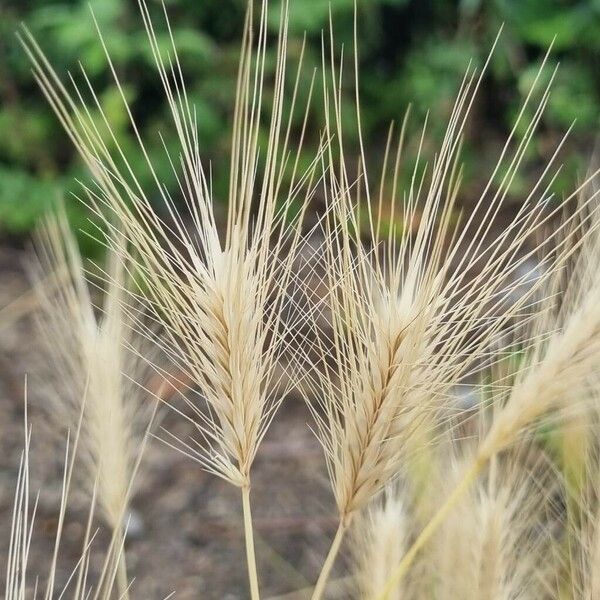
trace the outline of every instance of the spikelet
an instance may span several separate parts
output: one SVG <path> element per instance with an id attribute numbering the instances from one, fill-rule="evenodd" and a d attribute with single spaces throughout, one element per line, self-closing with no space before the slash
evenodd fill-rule
<path id="1" fill-rule="evenodd" d="M 290 115 L 287 124 L 283 117 L 286 101 L 287 1 L 282 4 L 274 74 L 274 93 L 268 122 L 266 143 L 260 142 L 264 116 L 263 96 L 266 76 L 267 2 L 262 1 L 259 24 L 255 32 L 252 1 L 248 5 L 238 78 L 231 156 L 228 216 L 224 239 L 218 235 L 210 180 L 200 157 L 195 111 L 187 99 L 186 86 L 174 44 L 167 58 L 161 52 L 145 1 L 139 4 L 153 54 L 179 140 L 179 149 L 166 149 L 178 183 L 178 192 L 188 209 L 189 229 L 175 208 L 174 201 L 157 176 L 134 121 L 108 52 L 106 57 L 131 120 L 131 126 L 144 156 L 166 213 L 164 217 L 150 205 L 150 191 L 142 189 L 91 87 L 81 91 L 76 85 L 72 94 L 63 86 L 31 36 L 25 31 L 23 42 L 33 63 L 36 79 L 94 177 L 94 186 L 86 188 L 87 203 L 102 213 L 109 226 L 114 219 L 122 224 L 128 241 L 135 252 L 135 270 L 153 314 L 166 333 L 162 348 L 193 387 L 187 400 L 199 438 L 190 442 L 177 439 L 172 443 L 195 459 L 206 469 L 242 489 L 247 540 L 250 528 L 249 505 L 250 470 L 260 443 L 286 390 L 279 385 L 278 359 L 283 349 L 283 334 L 290 326 L 283 319 L 305 209 L 312 194 L 311 181 L 317 165 L 316 159 L 306 173 L 297 173 L 307 115 L 306 110 L 297 148 L 291 151 L 289 141 L 298 89 L 302 54 L 289 105 Z M 98 127 L 83 96 L 85 90 L 102 119 Z M 251 577 L 252 596 L 258 596 L 256 577 Z M 247 547 L 249 563 L 254 563 L 253 545 Z"/>

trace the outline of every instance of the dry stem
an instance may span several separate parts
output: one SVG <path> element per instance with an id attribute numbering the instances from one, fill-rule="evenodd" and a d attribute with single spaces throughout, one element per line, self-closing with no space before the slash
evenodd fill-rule
<path id="1" fill-rule="evenodd" d="M 316 584 L 312 596 L 312 600 L 320 600 L 323 594 L 332 569 L 341 545 L 341 543 L 349 525 L 348 519 L 341 519 L 335 535 Z"/>
<path id="2" fill-rule="evenodd" d="M 251 596 L 252 600 L 259 600 L 260 596 L 259 591 L 256 563 L 252 519 L 250 501 L 250 486 L 246 485 L 242 487 L 242 501 L 243 507 L 244 529 L 248 573 Z"/>

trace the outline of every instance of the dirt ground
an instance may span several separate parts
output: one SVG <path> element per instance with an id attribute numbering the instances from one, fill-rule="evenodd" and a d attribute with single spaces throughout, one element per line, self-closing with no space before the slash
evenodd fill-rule
<path id="1" fill-rule="evenodd" d="M 176 598 L 236 599 L 248 597 L 241 520 L 241 502 L 238 491 L 214 476 L 204 473 L 197 464 L 156 439 L 152 439 L 146 452 L 133 505 L 127 551 L 129 576 L 133 577 L 132 598 L 163 598 L 176 591 Z M 48 429 L 44 406 L 44 382 L 53 375 L 44 365 L 31 314 L 34 306 L 23 268 L 24 252 L 4 247 L 0 251 L 0 580 L 4 580 L 15 486 L 24 439 L 24 383 L 27 375 L 29 418 L 32 434 L 30 456 L 32 505 L 39 490 L 39 500 L 29 562 L 31 584 L 39 576 L 39 586 L 44 587 L 59 513 L 61 477 L 63 473 L 65 441 Z M 265 598 L 305 588 L 315 579 L 335 526 L 335 508 L 326 478 L 322 451 L 309 427 L 310 415 L 300 399 L 290 399 L 280 410 L 255 462 L 252 498 L 261 585 Z M 75 484 L 70 499 L 59 562 L 59 581 L 65 581 L 80 555 L 90 498 Z M 102 522 L 98 520 L 91 571 L 97 567 L 108 537 Z M 163 426 L 177 435 L 186 436 L 186 422 L 172 413 L 165 416 Z M 288 598 L 301 598 L 307 594 L 291 594 Z"/>

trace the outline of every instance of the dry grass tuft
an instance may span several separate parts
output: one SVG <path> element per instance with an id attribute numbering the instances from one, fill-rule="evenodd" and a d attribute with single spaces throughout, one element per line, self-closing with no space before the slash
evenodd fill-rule
<path id="1" fill-rule="evenodd" d="M 33 284 L 38 295 L 39 313 L 37 318 L 46 357 L 56 375 L 55 388 L 48 395 L 48 405 L 44 407 L 58 432 L 73 430 L 82 414 L 82 426 L 79 449 L 84 486 L 95 496 L 105 519 L 114 532 L 116 545 L 120 544 L 128 517 L 128 504 L 133 492 L 132 483 L 140 461 L 146 433 L 153 419 L 154 404 L 142 386 L 148 378 L 148 367 L 139 356 L 151 350 L 134 332 L 124 302 L 130 282 L 117 250 L 109 252 L 106 265 L 107 280 L 100 308 L 94 305 L 94 289 L 87 279 L 77 243 L 62 210 L 49 218 L 39 232 L 36 246 L 38 259 L 32 270 Z M 125 592 L 127 585 L 123 558 L 120 579 L 121 593 Z M 61 283 L 49 286 L 49 277 Z"/>

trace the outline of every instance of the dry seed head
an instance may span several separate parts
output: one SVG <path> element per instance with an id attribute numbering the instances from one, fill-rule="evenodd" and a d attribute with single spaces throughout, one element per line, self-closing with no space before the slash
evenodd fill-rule
<path id="1" fill-rule="evenodd" d="M 561 290 L 562 274 L 561 269 L 580 251 L 575 270 L 577 277 L 572 278 L 569 285 L 579 286 L 571 294 L 568 288 L 559 311 L 554 310 L 553 293 L 547 296 L 546 304 L 529 320 L 533 333 L 525 345 L 525 359 L 513 385 L 509 388 L 508 399 L 502 393 L 500 402 L 495 401 L 492 422 L 457 483 L 417 537 L 386 584 L 386 592 L 404 577 L 415 558 L 444 523 L 448 515 L 470 491 L 473 484 L 497 454 L 515 442 L 524 429 L 533 426 L 548 410 L 568 408 L 572 403 L 585 401 L 590 382 L 597 382 L 598 352 L 600 348 L 598 337 L 598 287 L 596 278 L 585 274 L 586 270 L 597 263 L 598 244 L 597 231 L 597 201 L 596 192 L 584 196 L 574 214 L 567 218 L 553 236 L 554 254 L 547 275 L 540 280 L 554 293 Z M 598 173 L 593 173 L 575 193 L 583 191 Z M 507 345 L 505 354 L 510 353 L 511 347 Z"/>
<path id="2" fill-rule="evenodd" d="M 32 271 L 34 283 L 40 302 L 39 326 L 47 359 L 57 376 L 47 409 L 58 431 L 75 427 L 83 406 L 83 425 L 79 455 L 85 466 L 86 485 L 90 491 L 97 485 L 99 503 L 111 527 L 120 527 L 130 492 L 131 483 L 142 439 L 151 420 L 153 408 L 144 391 L 135 381 L 144 382 L 148 370 L 138 357 L 144 343 L 132 333 L 132 323 L 123 310 L 122 297 L 128 284 L 126 274 L 116 251 L 109 251 L 107 262 L 108 281 L 102 295 L 101 309 L 97 310 L 92 299 L 94 294 L 84 272 L 84 268 L 77 244 L 67 222 L 64 210 L 60 210 L 56 216 L 49 216 L 39 233 L 37 246 L 38 264 Z M 54 277 L 55 283 L 49 288 L 48 279 Z"/>
<path id="3" fill-rule="evenodd" d="M 464 495 L 446 520 L 431 544 L 425 550 L 424 559 L 430 570 L 429 577 L 436 582 L 436 598 L 442 600 L 460 597 L 466 600 L 499 600 L 544 598 L 552 584 L 557 565 L 555 549 L 558 543 L 554 529 L 562 509 L 554 503 L 560 489 L 551 462 L 540 449 L 526 444 L 516 449 L 501 462 L 494 464 L 488 478 L 482 478 Z M 447 471 L 446 481 L 439 482 L 439 501 L 443 501 L 462 473 L 467 456 L 455 462 Z"/>
<path id="4" fill-rule="evenodd" d="M 547 283 L 547 299 L 530 325 L 532 342 L 527 349 L 523 363 L 505 405 L 495 414 L 493 423 L 479 450 L 479 456 L 486 460 L 514 442 L 519 434 L 550 410 L 570 410 L 589 396 L 588 389 L 597 382 L 600 353 L 600 282 L 595 274 L 600 254 L 596 190 L 585 195 L 580 204 L 586 209 L 581 211 L 582 222 L 576 229 L 583 229 L 583 236 L 578 243 L 563 246 L 556 263 L 563 268 L 550 273 Z M 575 264 L 569 276 L 566 289 L 561 289 L 568 258 L 576 256 Z M 559 292 L 560 303 L 555 302 Z"/>
<path id="5" fill-rule="evenodd" d="M 283 321 L 288 286 L 292 281 L 292 264 L 300 242 L 301 221 L 314 187 L 311 182 L 316 162 L 305 173 L 299 173 L 298 162 L 306 125 L 306 110 L 297 148 L 290 148 L 292 113 L 287 125 L 282 117 L 286 98 L 287 2 L 282 3 L 274 78 L 274 93 L 266 143 L 262 143 L 259 133 L 264 124 L 263 92 L 266 78 L 267 2 L 261 4 L 259 26 L 254 28 L 253 2 L 249 2 L 240 63 L 234 117 L 227 226 L 224 239 L 220 238 L 214 213 L 211 184 L 200 157 L 195 112 L 187 97 L 186 85 L 174 45 L 167 56 L 161 53 L 147 4 L 140 0 L 140 9 L 179 141 L 179 149 L 165 149 L 177 179 L 178 191 L 188 209 L 188 223 L 175 207 L 175 201 L 156 174 L 127 103 L 115 69 L 107 52 L 107 60 L 129 115 L 132 128 L 167 214 L 164 218 L 151 205 L 148 191 L 142 188 L 83 70 L 84 84 L 69 92 L 54 72 L 36 42 L 26 30 L 22 41 L 33 63 L 36 79 L 93 175 L 95 184 L 85 187 L 86 200 L 110 226 L 114 219 L 121 223 L 131 252 L 129 269 L 136 272 L 154 318 L 166 332 L 161 348 L 195 387 L 185 395 L 200 439 L 172 443 L 197 460 L 208 470 L 239 486 L 248 485 L 248 473 L 260 442 L 286 389 L 278 389 L 277 362 L 283 347 L 283 332 L 291 327 Z M 299 75 L 291 92 L 290 107 L 295 108 Z M 301 207 L 295 218 L 291 213 L 292 202 Z M 92 108 L 100 114 L 100 123 L 93 117 Z"/>
<path id="6" fill-rule="evenodd" d="M 399 562 L 404 553 L 410 533 L 410 515 L 404 505 L 400 491 L 390 488 L 384 492 L 382 500 L 377 502 L 361 515 L 353 526 L 352 545 L 356 585 L 358 592 L 357 597 L 367 600 L 377 597 L 395 565 Z M 405 581 L 390 596 L 391 600 L 400 600 L 407 597 Z"/>
<path id="7" fill-rule="evenodd" d="M 344 153 L 339 83 L 332 49 L 330 65 L 332 85 L 324 78 L 327 139 L 335 139 L 340 158 L 335 157 L 329 145 L 323 161 L 324 193 L 329 206 L 325 258 L 330 292 L 327 298 L 327 312 L 330 316 L 331 340 L 317 341 L 322 356 L 315 374 L 304 382 L 308 397 L 319 397 L 322 410 L 314 410 L 340 514 L 345 518 L 362 507 L 400 470 L 410 438 L 420 427 L 435 427 L 440 408 L 446 403 L 452 387 L 494 361 L 490 348 L 500 347 L 515 318 L 525 312 L 541 280 L 524 294 L 515 294 L 523 282 L 522 266 L 538 249 L 528 244 L 559 209 L 547 214 L 544 210 L 552 179 L 553 157 L 513 221 L 492 239 L 490 233 L 547 102 L 548 87 L 542 89 L 541 98 L 523 138 L 518 140 L 514 134 L 535 94 L 531 90 L 481 197 L 459 229 L 454 226 L 454 205 L 460 181 L 459 158 L 460 140 L 482 76 L 469 69 L 460 89 L 444 139 L 431 168 L 420 174 L 415 167 L 409 188 L 400 196 L 397 186 L 405 125 L 401 128 L 391 180 L 391 203 L 403 207 L 396 211 L 404 223 L 417 223 L 416 230 L 399 238 L 393 217 L 387 236 L 382 236 L 382 199 L 389 191 L 388 174 L 384 171 L 376 210 L 362 145 L 358 175 L 351 177 Z M 364 243 L 360 233 L 366 220 L 373 247 Z M 552 266 L 552 255 L 542 259 L 542 268 Z M 493 184 L 501 168 L 506 172 L 499 184 Z M 553 234 L 540 245 L 544 248 L 558 235 Z M 393 146 L 389 135 L 385 164 Z M 428 438 L 419 431 L 419 440 Z"/>

